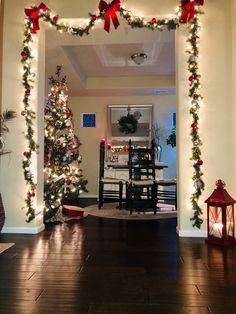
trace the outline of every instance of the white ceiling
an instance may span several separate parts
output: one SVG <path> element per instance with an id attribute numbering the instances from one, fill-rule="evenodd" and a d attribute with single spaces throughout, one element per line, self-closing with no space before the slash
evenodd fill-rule
<path id="1" fill-rule="evenodd" d="M 66 75 L 69 89 L 70 96 L 123 95 L 142 95 L 175 94 L 175 81 L 174 83 L 175 72 L 174 31 L 153 31 L 145 29 L 132 29 L 126 25 L 121 23 L 120 27 L 115 31 L 112 24 L 110 33 L 105 32 L 102 24 L 91 32 L 89 36 L 84 35 L 83 37 L 61 34 L 57 31 L 51 30 L 46 30 L 46 91 L 49 92 L 48 77 L 55 73 L 57 65 L 63 65 L 63 75 Z M 147 60 L 141 65 L 136 65 L 130 58 L 132 54 L 137 52 L 143 52 L 147 54 Z M 74 25 L 79 25 L 77 20 L 73 20 Z"/>

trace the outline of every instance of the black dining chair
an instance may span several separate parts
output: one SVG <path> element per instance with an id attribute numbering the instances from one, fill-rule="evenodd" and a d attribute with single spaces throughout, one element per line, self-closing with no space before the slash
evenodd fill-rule
<path id="1" fill-rule="evenodd" d="M 118 202 L 118 208 L 121 209 L 122 207 L 123 189 L 123 185 L 124 181 L 120 179 L 114 178 L 110 178 L 105 176 L 105 143 L 103 140 L 100 144 L 100 148 L 99 167 L 99 191 L 98 208 L 100 209 L 102 208 L 104 203 L 107 202 Z"/>
<path id="2" fill-rule="evenodd" d="M 142 211 L 144 212 L 148 209 L 152 209 L 155 215 L 156 213 L 156 209 L 157 187 L 155 180 L 155 159 L 154 144 L 153 140 L 150 147 L 134 147 L 132 144 L 131 139 L 129 142 L 129 159 L 128 163 L 129 167 L 129 180 L 126 184 L 126 189 L 127 199 L 126 208 L 132 214 L 133 210 L 138 212 Z"/>
<path id="3" fill-rule="evenodd" d="M 157 208 L 161 208 L 162 206 L 162 204 L 169 204 L 175 206 L 175 210 L 177 210 L 177 184 L 176 179 L 158 179 L 160 180 L 156 180 L 157 188 Z"/>

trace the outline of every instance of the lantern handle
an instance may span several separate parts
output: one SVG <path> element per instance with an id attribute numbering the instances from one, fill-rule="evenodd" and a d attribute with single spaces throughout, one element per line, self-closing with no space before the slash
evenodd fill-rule
<path id="1" fill-rule="evenodd" d="M 224 189 L 224 188 L 226 185 L 224 181 L 220 179 L 216 181 L 216 185 L 217 189 Z"/>

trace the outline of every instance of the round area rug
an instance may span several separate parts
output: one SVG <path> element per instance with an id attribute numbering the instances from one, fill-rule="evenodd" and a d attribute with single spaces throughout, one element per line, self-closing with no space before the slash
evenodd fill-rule
<path id="1" fill-rule="evenodd" d="M 163 205 L 161 209 L 157 210 L 157 214 L 156 215 L 151 211 L 141 212 L 139 213 L 134 211 L 131 215 L 128 210 L 122 209 L 121 210 L 116 208 L 117 204 L 109 203 L 105 203 L 107 204 L 104 204 L 103 208 L 99 210 L 97 203 L 96 205 L 92 205 L 84 208 L 78 208 L 86 214 L 98 217 L 105 218 L 119 219 L 130 220 L 156 220 L 161 219 L 176 218 L 177 216 L 177 211 L 173 210 L 173 206 L 165 205 Z M 76 208 L 77 207 L 72 206 L 66 206 L 72 210 Z"/>

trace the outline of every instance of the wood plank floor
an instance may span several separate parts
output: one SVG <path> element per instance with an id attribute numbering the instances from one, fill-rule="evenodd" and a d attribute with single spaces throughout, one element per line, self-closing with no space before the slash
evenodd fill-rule
<path id="1" fill-rule="evenodd" d="M 203 239 L 178 238 L 175 231 L 176 225 L 176 220 L 172 219 L 152 221 L 131 221 L 104 219 L 89 216 L 82 220 L 62 224 L 48 225 L 45 231 L 37 235 L 0 235 L 0 242 L 15 242 L 14 246 L 0 255 L 0 313 L 14 314 L 57 313 L 102 314 L 127 314 L 180 313 L 192 314 L 219 313 L 236 313 L 236 247 L 225 249 L 206 245 Z"/>

